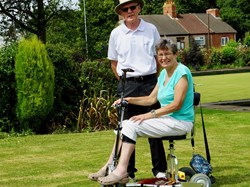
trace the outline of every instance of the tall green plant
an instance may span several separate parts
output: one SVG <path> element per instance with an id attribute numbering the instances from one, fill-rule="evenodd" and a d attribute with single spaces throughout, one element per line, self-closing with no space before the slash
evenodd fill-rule
<path id="1" fill-rule="evenodd" d="M 18 47 L 18 51 L 16 57 L 15 68 L 15 72 L 17 96 L 18 101 L 16 110 L 17 116 L 24 130 L 31 129 L 38 132 L 41 127 L 41 123 L 46 117 L 51 110 L 53 106 L 54 100 L 54 68 L 48 56 L 46 51 L 45 46 L 42 42 L 38 40 L 36 36 L 34 36 L 30 39 L 24 39 L 19 42 Z"/>
<path id="2" fill-rule="evenodd" d="M 16 128 L 15 123 L 16 122 L 15 111 L 16 98 L 15 89 L 15 75 L 14 70 L 15 58 L 17 47 L 16 43 L 11 44 L 11 45 L 0 48 L 0 83 L 1 81 L 0 88 L 0 119 L 0 131 L 9 132 L 11 129 Z"/>

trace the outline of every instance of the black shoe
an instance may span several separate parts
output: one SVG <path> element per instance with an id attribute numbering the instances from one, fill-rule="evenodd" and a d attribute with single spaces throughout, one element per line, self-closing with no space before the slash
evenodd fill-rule
<path id="1" fill-rule="evenodd" d="M 135 178 L 135 174 L 132 172 L 130 172 L 128 173 L 130 178 Z"/>
<path id="2" fill-rule="evenodd" d="M 131 172 L 127 173 L 129 174 L 129 183 L 135 183 L 136 181 L 135 174 Z"/>

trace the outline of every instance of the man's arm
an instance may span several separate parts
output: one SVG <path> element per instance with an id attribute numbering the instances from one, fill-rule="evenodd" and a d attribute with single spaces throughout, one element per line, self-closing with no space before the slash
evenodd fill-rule
<path id="1" fill-rule="evenodd" d="M 120 79 L 119 75 L 118 75 L 116 70 L 117 66 L 117 63 L 119 62 L 112 60 L 111 61 L 111 67 L 114 74 L 118 80 Z"/>
<path id="2" fill-rule="evenodd" d="M 157 73 L 156 71 L 157 77 L 158 77 L 160 73 L 161 69 L 161 66 L 158 61 L 157 56 L 155 56 L 156 64 L 156 69 Z"/>

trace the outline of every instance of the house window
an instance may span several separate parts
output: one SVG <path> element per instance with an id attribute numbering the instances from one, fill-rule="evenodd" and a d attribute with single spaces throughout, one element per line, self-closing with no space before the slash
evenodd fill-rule
<path id="1" fill-rule="evenodd" d="M 202 46 L 206 45 L 205 44 L 205 36 L 195 36 L 194 39 L 197 45 Z"/>
<path id="2" fill-rule="evenodd" d="M 177 48 L 178 50 L 182 50 L 186 48 L 185 47 L 184 37 L 180 38 L 177 38 Z"/>
<path id="3" fill-rule="evenodd" d="M 221 46 L 225 46 L 229 41 L 229 37 L 221 37 Z"/>

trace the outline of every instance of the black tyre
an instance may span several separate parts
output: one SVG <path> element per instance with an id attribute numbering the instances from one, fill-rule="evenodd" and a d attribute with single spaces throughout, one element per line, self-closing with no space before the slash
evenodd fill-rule
<path id="1" fill-rule="evenodd" d="M 211 175 L 212 176 L 209 176 L 210 179 L 212 184 L 214 184 L 216 181 L 215 177 Z"/>
<path id="2" fill-rule="evenodd" d="M 116 184 L 115 187 L 126 187 L 126 184 Z"/>
<path id="3" fill-rule="evenodd" d="M 183 167 L 178 170 L 185 173 L 185 181 L 188 182 L 189 182 L 192 176 L 196 174 L 196 172 L 192 169 L 189 167 Z"/>

